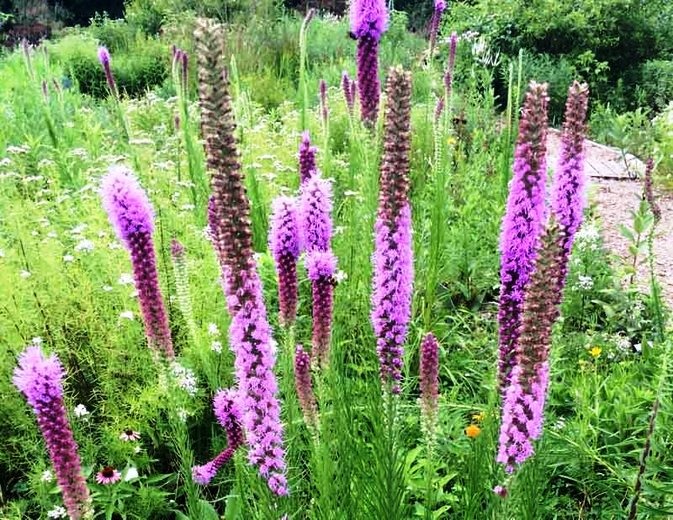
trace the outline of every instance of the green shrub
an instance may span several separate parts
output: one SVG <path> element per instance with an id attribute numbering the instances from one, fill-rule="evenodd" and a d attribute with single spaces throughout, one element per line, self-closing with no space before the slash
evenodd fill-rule
<path id="1" fill-rule="evenodd" d="M 112 69 L 119 91 L 130 97 L 140 96 L 147 90 L 162 84 L 169 75 L 170 61 L 169 51 L 164 44 L 156 40 L 138 36 L 130 45 L 127 52 L 112 53 Z M 78 34 L 72 34 L 64 39 L 55 46 L 53 54 L 56 59 L 61 62 L 66 73 L 78 83 L 80 92 L 98 98 L 105 98 L 108 93 L 105 77 L 97 57 L 97 42 L 89 36 Z"/>
<path id="2" fill-rule="evenodd" d="M 673 98 L 673 60 L 650 60 L 643 65 L 642 72 L 642 79 L 639 87 L 641 91 L 645 102 L 652 108 L 659 111 L 665 109 Z"/>

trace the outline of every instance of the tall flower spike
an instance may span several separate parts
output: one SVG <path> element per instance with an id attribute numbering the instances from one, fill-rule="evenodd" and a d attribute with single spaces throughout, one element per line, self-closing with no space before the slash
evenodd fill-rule
<path id="1" fill-rule="evenodd" d="M 36 416 L 39 428 L 45 441 L 69 517 L 75 520 L 87 517 L 92 513 L 90 496 L 83 474 L 75 440 L 68 419 L 63 397 L 62 380 L 64 376 L 64 370 L 56 355 L 46 357 L 38 346 L 33 345 L 26 348 L 19 358 L 19 365 L 14 369 L 13 383 L 23 393 Z"/>
<path id="2" fill-rule="evenodd" d="M 300 214 L 302 230 L 302 244 L 306 251 L 326 251 L 330 249 L 332 233 L 332 221 L 331 217 L 332 205 L 332 190 L 330 182 L 316 175 L 302 188 Z"/>
<path id="3" fill-rule="evenodd" d="M 329 182 L 316 175 L 303 187 L 301 201 L 301 218 L 302 242 L 307 253 L 305 263 L 312 286 L 312 316 L 313 320 L 312 341 L 312 357 L 320 367 L 329 363 L 329 349 L 331 337 L 331 329 L 333 309 L 333 276 L 336 270 L 336 259 L 331 250 L 332 223 L 331 214 L 332 209 L 331 186 Z"/>
<path id="4" fill-rule="evenodd" d="M 451 97 L 453 85 L 453 81 L 458 38 L 457 32 L 452 32 L 450 39 L 450 45 L 448 62 L 444 77 L 445 95 L 447 104 Z"/>
<path id="5" fill-rule="evenodd" d="M 375 249 L 373 257 L 374 268 L 371 318 L 377 342 L 377 352 L 379 356 L 381 377 L 384 388 L 397 395 L 400 389 L 403 349 L 410 317 L 413 280 L 413 263 L 411 217 L 411 210 L 408 198 L 409 184 L 410 120 L 411 76 L 400 68 L 391 68 L 387 84 L 387 100 L 384 130 L 384 150 L 380 174 L 379 206 L 375 227 Z"/>
<path id="6" fill-rule="evenodd" d="M 430 40 L 430 44 L 429 59 L 432 59 L 436 42 L 436 40 L 441 22 L 442 16 L 446 8 L 446 2 L 443 0 L 435 0 L 433 14 L 430 23 L 429 34 Z"/>
<path id="7" fill-rule="evenodd" d="M 576 81 L 569 87 L 558 163 L 551 188 L 551 208 L 560 226 L 562 238 L 562 254 L 559 283 L 563 284 L 566 277 L 568 260 L 570 255 L 575 234 L 582 222 L 585 203 L 584 144 L 587 129 L 586 120 L 589 93 L 587 84 L 581 84 Z"/>
<path id="8" fill-rule="evenodd" d="M 300 406 L 306 423 L 308 427 L 315 430 L 317 427 L 317 405 L 312 385 L 310 369 L 310 357 L 303 349 L 301 345 L 297 345 L 294 363 L 295 385 Z"/>
<path id="9" fill-rule="evenodd" d="M 311 251 L 306 254 L 305 265 L 312 284 L 312 356 L 318 366 L 325 367 L 329 362 L 333 308 L 334 275 L 336 271 L 337 260 L 332 251 Z"/>
<path id="10" fill-rule="evenodd" d="M 342 80 L 341 84 L 344 97 L 348 111 L 351 116 L 353 115 L 355 102 L 355 94 L 354 83 L 346 71 L 342 72 Z"/>
<path id="11" fill-rule="evenodd" d="M 502 226 L 500 247 L 501 253 L 501 281 L 498 318 L 499 324 L 499 359 L 498 363 L 499 387 L 503 394 L 510 380 L 515 358 L 520 326 L 524 292 L 535 263 L 537 241 L 541 233 L 545 215 L 547 111 L 548 100 L 546 84 L 531 82 L 526 97 L 521 118 L 508 200 Z"/>
<path id="12" fill-rule="evenodd" d="M 269 243 L 271 251 L 275 261 L 278 278 L 278 285 L 280 316 L 281 323 L 286 326 L 292 325 L 295 321 L 297 309 L 297 261 L 300 252 L 299 221 L 296 199 L 288 197 L 279 197 L 274 201 L 271 221 Z"/>
<path id="13" fill-rule="evenodd" d="M 351 3 L 350 16 L 352 36 L 357 39 L 357 78 L 360 95 L 361 111 L 361 116 L 365 124 L 373 127 L 377 121 L 380 96 L 379 65 L 379 44 L 382 34 L 386 31 L 388 22 L 388 13 L 384 0 L 355 0 Z"/>
<path id="14" fill-rule="evenodd" d="M 239 390 L 239 405 L 249 447 L 248 458 L 251 464 L 258 466 L 260 474 L 267 482 L 271 491 L 278 495 L 287 495 L 287 488 L 277 383 L 273 370 L 275 363 L 275 351 L 262 294 L 262 289 L 253 253 L 250 214 L 250 204 L 245 191 L 235 136 L 235 124 L 227 74 L 223 72 L 223 40 L 222 27 L 210 21 L 199 19 L 195 33 L 198 67 L 202 130 L 204 135 L 208 170 L 211 176 L 212 200 L 209 206 L 209 222 L 216 250 L 221 266 L 225 292 L 232 317 L 228 339 L 235 356 L 235 367 Z"/>
<path id="15" fill-rule="evenodd" d="M 317 172 L 317 167 L 316 160 L 317 148 L 311 145 L 310 136 L 308 131 L 302 132 L 302 139 L 300 144 L 298 157 L 299 159 L 299 163 L 300 185 L 303 186 L 308 180 L 311 177 Z"/>
<path id="16" fill-rule="evenodd" d="M 550 284 L 550 280 L 558 280 L 560 275 L 563 245 L 563 233 L 553 217 L 538 243 L 538 252 L 535 264 L 535 269 L 530 276 L 526 290 L 522 316 L 522 322 L 516 350 L 516 362 L 512 370 L 509 384 L 504 394 L 497 461 L 505 466 L 506 472 L 511 473 L 534 453 L 533 441 L 539 438 L 542 432 L 543 415 L 549 376 L 549 365 L 548 361 L 552 335 L 552 327 L 558 316 L 558 303 L 561 299 L 562 287 Z"/>
<path id="17" fill-rule="evenodd" d="M 153 238 L 154 225 L 152 207 L 146 194 L 130 170 L 113 165 L 103 180 L 101 191 L 104 208 L 117 235 L 129 252 L 133 268 L 133 273 L 146 333 L 150 347 L 162 351 L 169 360 L 175 358 L 167 315 L 159 284 Z"/>
<path id="18" fill-rule="evenodd" d="M 438 401 L 439 387 L 439 346 L 434 334 L 429 333 L 423 339 L 421 345 L 419 374 L 420 388 L 420 402 L 423 428 L 430 445 L 434 444 L 436 427 Z"/>
<path id="19" fill-rule="evenodd" d="M 326 129 L 328 122 L 329 115 L 328 98 L 328 89 L 326 81 L 322 78 L 319 83 L 320 104 L 321 110 L 321 114 L 323 125 Z"/>
<path id="20" fill-rule="evenodd" d="M 189 282 L 187 262 L 184 246 L 176 239 L 171 240 L 171 253 L 176 289 L 176 294 L 179 307 L 185 321 L 192 340 L 195 340 L 197 335 L 197 329 L 194 317 L 189 287 Z"/>
<path id="21" fill-rule="evenodd" d="M 114 97 L 118 95 L 115 79 L 111 69 L 111 59 L 110 54 L 107 48 L 101 45 L 98 50 L 98 58 L 100 63 L 103 68 L 107 83 L 111 93 Z"/>
<path id="22" fill-rule="evenodd" d="M 241 426 L 241 412 L 237 404 L 237 397 L 234 391 L 230 390 L 219 390 L 215 396 L 213 402 L 213 406 L 215 415 L 222 428 L 226 431 L 228 444 L 227 448 L 206 464 L 199 466 L 194 466 L 192 469 L 193 480 L 200 485 L 206 485 L 210 483 L 220 468 L 230 460 L 235 452 L 244 443 L 243 433 Z"/>

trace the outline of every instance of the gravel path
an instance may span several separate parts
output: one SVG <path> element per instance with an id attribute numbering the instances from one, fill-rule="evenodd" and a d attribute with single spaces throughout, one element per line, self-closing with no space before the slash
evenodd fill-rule
<path id="1" fill-rule="evenodd" d="M 643 162 L 628 154 L 625 159 L 629 164 L 627 171 L 624 158 L 619 150 L 586 140 L 586 172 L 590 177 L 589 191 L 591 199 L 595 204 L 600 219 L 602 235 L 607 248 L 624 261 L 629 257 L 627 240 L 619 231 L 620 224 L 631 227 L 633 219 L 631 215 L 639 206 L 643 189 L 642 174 L 644 170 Z M 659 191 L 655 195 L 662 211 L 662 217 L 657 226 L 654 245 L 655 257 L 655 270 L 662 288 L 662 296 L 667 305 L 673 309 L 673 228 L 669 225 L 673 218 L 673 194 Z M 558 153 L 560 132 L 553 130 L 549 133 L 548 148 L 548 165 L 555 165 Z M 645 263 L 647 259 L 643 257 L 643 265 L 637 271 L 636 281 L 645 292 L 649 292 L 649 274 Z M 638 175 L 637 179 L 630 179 L 629 171 Z"/>

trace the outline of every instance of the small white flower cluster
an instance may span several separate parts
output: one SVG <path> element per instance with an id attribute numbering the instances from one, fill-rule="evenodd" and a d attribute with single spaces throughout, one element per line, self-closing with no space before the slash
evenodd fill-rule
<path id="1" fill-rule="evenodd" d="M 90 413 L 84 405 L 80 403 L 74 408 L 73 412 L 75 416 L 79 418 L 83 418 L 90 414 Z"/>
<path id="2" fill-rule="evenodd" d="M 50 518 L 56 519 L 61 518 L 67 518 L 67 512 L 64 507 L 60 506 L 57 506 L 47 512 L 47 517 Z"/>
<path id="3" fill-rule="evenodd" d="M 600 247 L 600 242 L 601 236 L 598 227 L 592 222 L 587 222 L 581 226 L 575 235 L 574 241 L 578 248 L 589 251 L 597 251 Z"/>
<path id="4" fill-rule="evenodd" d="M 594 284 L 592 277 L 587 275 L 580 275 L 578 278 L 578 286 L 580 290 L 584 290 L 587 291 L 592 289 Z"/>
<path id="5" fill-rule="evenodd" d="M 196 376 L 192 370 L 183 366 L 176 362 L 172 363 L 172 373 L 178 386 L 187 392 L 192 397 L 196 394 L 198 389 Z"/>

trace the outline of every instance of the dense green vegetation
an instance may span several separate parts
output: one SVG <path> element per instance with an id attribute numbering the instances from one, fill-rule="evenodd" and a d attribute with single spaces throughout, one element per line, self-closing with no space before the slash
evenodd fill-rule
<path id="1" fill-rule="evenodd" d="M 44 517 L 61 503 L 56 484 L 43 477 L 49 461 L 33 415 L 10 380 L 18 354 L 31 340 L 58 354 L 66 369 L 66 404 L 100 518 L 315 518 L 624 518 L 632 496 L 653 402 L 661 401 L 639 506 L 642 519 L 673 516 L 672 404 L 669 372 L 670 340 L 657 333 L 662 313 L 657 296 L 632 284 L 633 258 L 612 258 L 600 239 L 601 222 L 590 205 L 575 247 L 560 320 L 554 331 L 550 393 L 543 437 L 504 501 L 490 490 L 504 478 L 495 460 L 499 412 L 495 380 L 499 270 L 498 238 L 510 176 L 519 102 L 528 79 L 550 82 L 551 111 L 558 123 L 569 83 L 576 78 L 590 82 L 592 93 L 591 131 L 602 140 L 656 159 L 658 180 L 668 181 L 673 173 L 671 5 L 667 1 L 584 0 L 567 9 L 565 1 L 453 3 L 440 33 L 479 31 L 459 41 L 452 124 L 444 129 L 433 120 L 448 49 L 442 38 L 436 58 L 427 59 L 427 42 L 421 21 L 432 9 L 395 13 L 381 45 L 382 79 L 390 65 L 402 64 L 413 77 L 411 180 L 416 274 L 412 322 L 407 339 L 395 450 L 387 442 L 370 308 L 372 234 L 381 146 L 381 128 L 370 131 L 349 115 L 339 84 L 344 70 L 354 77 L 355 43 L 347 37 L 348 21 L 331 15 L 318 16 L 308 25 L 305 76 L 308 106 L 301 93 L 299 32 L 303 19 L 271 2 L 153 2 L 134 0 L 127 4 L 126 21 L 97 16 L 88 29 L 68 29 L 40 47 L 6 52 L 0 59 L 0 428 L 0 517 L 11 519 Z M 226 46 L 241 156 L 253 212 L 253 230 L 264 294 L 276 342 L 291 495 L 274 499 L 241 453 L 204 489 L 191 483 L 190 466 L 213 457 L 227 443 L 209 404 L 216 389 L 233 385 L 233 355 L 227 348 L 228 318 L 213 247 L 205 235 L 205 167 L 198 113 L 193 34 L 195 17 L 206 14 L 227 21 Z M 335 253 L 344 276 L 336 288 L 331 365 L 315 383 L 321 414 L 321 442 L 316 442 L 300 416 L 292 370 L 293 342 L 311 342 L 311 285 L 301 268 L 299 317 L 293 337 L 278 325 L 277 276 L 266 244 L 272 198 L 297 190 L 297 153 L 304 111 L 324 176 L 334 180 Z M 181 364 L 194 372 L 196 393 L 167 387 L 146 343 L 126 253 L 115 238 L 97 194 L 100 180 L 112 163 L 134 167 L 155 208 L 160 279 L 168 302 L 172 334 Z M 425 449 L 418 412 L 418 345 L 427 331 L 435 332 L 441 345 L 439 440 L 431 459 Z M 172 237 L 178 237 L 187 250 L 190 290 L 198 331 L 193 339 L 178 306 L 169 249 Z M 625 229 L 633 239 L 633 255 L 648 256 L 646 238 L 655 226 L 645 203 Z M 171 44 L 186 50 L 190 58 L 188 90 L 180 93 L 171 60 Z M 99 45 L 108 46 L 122 98 L 111 97 L 96 54 Z M 113 487 L 94 483 L 94 474 L 108 464 L 122 470 L 123 480 Z M 328 83 L 329 124 L 323 124 L 317 95 L 321 78 Z M 141 433 L 140 442 L 124 442 L 119 434 L 129 428 Z M 74 414 L 79 404 L 89 413 Z"/>

